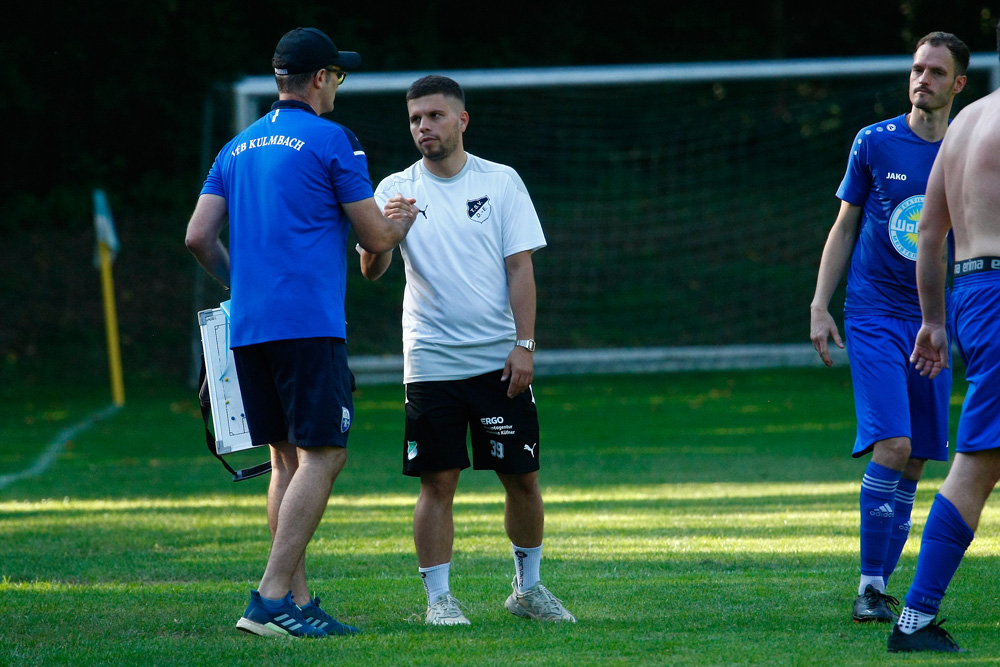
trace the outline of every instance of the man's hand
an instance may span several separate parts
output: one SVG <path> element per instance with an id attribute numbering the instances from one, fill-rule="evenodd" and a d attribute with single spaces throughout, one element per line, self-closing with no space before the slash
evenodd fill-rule
<path id="1" fill-rule="evenodd" d="M 810 336 L 814 347 L 825 365 L 830 368 L 833 363 L 829 353 L 828 338 L 832 338 L 834 342 L 842 350 L 844 346 L 838 328 L 833 318 L 827 310 L 811 309 Z"/>
<path id="2" fill-rule="evenodd" d="M 913 351 L 910 357 L 910 361 L 922 376 L 926 376 L 932 379 L 938 375 L 942 369 L 948 368 L 948 341 L 946 327 L 942 324 L 931 324 L 924 322 L 918 332 Z"/>
<path id="3" fill-rule="evenodd" d="M 415 205 L 417 199 L 403 197 L 401 193 L 397 193 L 396 195 L 387 201 L 384 207 L 383 213 L 386 218 L 394 220 L 400 220 L 410 224 L 414 221 L 419 210 Z"/>
<path id="4" fill-rule="evenodd" d="M 370 253 L 383 253 L 391 250 L 404 239 L 415 219 L 418 211 L 414 204 L 415 200 L 405 198 L 398 194 L 386 203 L 385 212 L 379 210 L 374 197 L 341 204 L 354 230 L 361 247 Z"/>
<path id="5" fill-rule="evenodd" d="M 533 353 L 525 348 L 516 345 L 508 355 L 500 381 L 509 381 L 507 396 L 513 398 L 528 388 L 533 380 Z"/>

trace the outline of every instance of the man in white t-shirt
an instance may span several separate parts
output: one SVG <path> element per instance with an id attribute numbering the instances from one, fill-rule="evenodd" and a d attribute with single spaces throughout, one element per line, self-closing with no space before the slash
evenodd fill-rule
<path id="1" fill-rule="evenodd" d="M 473 468 L 495 470 L 506 491 L 505 526 L 511 542 L 516 572 L 505 608 L 517 616 L 542 620 L 575 622 L 574 616 L 541 584 L 539 575 L 544 519 L 543 504 L 538 482 L 539 428 L 532 388 L 536 296 L 531 254 L 547 244 L 537 215 L 522 180 L 513 169 L 465 153 L 462 136 L 470 120 L 461 86 L 448 77 L 428 76 L 413 83 L 406 95 L 411 134 L 423 158 L 407 169 L 383 179 L 374 196 L 382 206 L 397 193 L 405 193 L 424 218 L 400 244 L 406 278 L 402 317 L 406 411 L 403 474 L 421 477 L 420 494 L 414 511 L 414 536 L 419 569 L 428 596 L 427 625 L 453 625 L 470 623 L 450 591 L 449 576 L 454 534 L 452 505 L 461 471 L 471 465 L 465 440 L 471 431 Z M 390 266 L 392 251 L 374 254 L 360 248 L 362 274 L 374 281 Z"/>

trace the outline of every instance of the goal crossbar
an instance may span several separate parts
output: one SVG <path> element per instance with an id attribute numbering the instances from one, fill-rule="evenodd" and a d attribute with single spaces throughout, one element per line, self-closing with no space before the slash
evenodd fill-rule
<path id="1" fill-rule="evenodd" d="M 466 89 L 519 88 L 585 85 L 619 85 L 625 83 L 679 83 L 701 81 L 757 80 L 821 76 L 890 74 L 907 70 L 913 61 L 911 55 L 861 57 L 683 63 L 459 70 L 352 73 L 350 85 L 338 91 L 338 95 L 397 92 L 405 91 L 417 78 L 433 73 L 453 78 Z M 278 95 L 273 75 L 245 76 L 231 86 L 235 96 L 234 129 L 240 131 L 254 121 L 258 115 L 253 99 Z M 990 71 L 992 89 L 1000 88 L 1000 61 L 996 53 L 976 53 L 971 56 L 969 69 Z"/>

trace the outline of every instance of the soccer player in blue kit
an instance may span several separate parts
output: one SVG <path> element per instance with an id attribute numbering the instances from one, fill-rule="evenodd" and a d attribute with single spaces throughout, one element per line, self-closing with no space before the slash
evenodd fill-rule
<path id="1" fill-rule="evenodd" d="M 958 427 L 955 459 L 931 507 L 923 533 L 915 576 L 905 598 L 905 605 L 888 639 L 889 652 L 933 651 L 954 652 L 963 651 L 935 619 L 946 590 L 971 543 L 986 501 L 1000 478 L 1000 346 L 997 327 L 1000 322 L 1000 90 L 962 109 L 949 131 L 930 176 L 925 211 L 920 224 L 917 270 L 917 282 L 923 318 L 911 358 L 917 370 L 933 379 L 947 366 L 950 332 L 966 363 L 967 391 Z M 953 330 L 946 326 L 945 291 L 947 263 L 941 261 L 941 251 L 950 228 L 954 230 L 955 257 L 951 302 Z"/>
<path id="2" fill-rule="evenodd" d="M 417 214 L 412 201 L 399 196 L 385 203 L 390 219 L 375 202 L 364 151 L 352 131 L 319 116 L 333 110 L 335 96 L 348 71 L 361 65 L 358 53 L 339 51 L 326 34 L 314 28 L 297 28 L 280 38 L 272 60 L 279 96 L 269 112 L 229 142 L 216 157 L 187 228 L 186 244 L 202 266 L 231 291 L 231 343 L 252 443 L 270 445 L 272 469 L 266 509 L 272 542 L 264 574 L 236 628 L 258 635 L 320 638 L 358 632 L 328 615 L 306 586 L 305 551 L 327 506 L 333 484 L 346 461 L 346 446 L 353 414 L 352 379 L 346 360 L 345 294 L 348 232 L 352 227 L 362 247 L 375 252 L 390 249 L 406 236 Z M 229 249 L 220 242 L 220 232 L 229 221 Z"/>
<path id="3" fill-rule="evenodd" d="M 846 174 L 837 193 L 842 205 L 823 249 L 814 297 L 810 307 L 810 337 L 824 364 L 831 366 L 828 337 L 840 348 L 845 347 L 829 309 L 829 301 L 849 262 L 844 318 L 858 426 L 853 452 L 855 458 L 872 453 L 860 486 L 860 579 L 852 613 L 854 622 L 892 622 L 898 600 L 885 592 L 908 536 L 915 491 L 927 460 L 948 460 L 948 417 L 951 377 L 947 369 L 933 383 L 909 365 L 909 357 L 921 320 L 915 273 L 917 234 L 928 176 L 948 126 L 954 96 L 964 88 L 970 55 L 968 47 L 951 33 L 933 32 L 920 39 L 914 52 L 909 84 L 910 112 L 862 129 L 852 145 Z"/>

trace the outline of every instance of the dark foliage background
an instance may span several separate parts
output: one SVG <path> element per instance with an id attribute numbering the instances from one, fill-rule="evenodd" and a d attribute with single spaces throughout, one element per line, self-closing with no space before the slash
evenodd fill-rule
<path id="1" fill-rule="evenodd" d="M 630 3 L 452 3 L 430 0 L 418 4 L 301 2 L 277 3 L 254 0 L 110 0 L 91 3 L 38 3 L 7 10 L 0 26 L 0 119 L 6 131 L 0 200 L 0 379 L 46 383 L 53 374 L 104 377 L 103 320 L 97 276 L 91 264 L 92 232 L 91 189 L 106 189 L 125 248 L 115 267 L 127 377 L 165 373 L 186 379 L 188 324 L 192 316 L 189 258 L 182 245 L 183 229 L 201 185 L 204 160 L 201 147 L 205 101 L 217 87 L 248 74 L 267 74 L 275 42 L 291 27 L 311 25 L 325 29 L 341 48 L 362 52 L 365 71 L 611 64 L 895 54 L 908 53 L 919 36 L 938 29 L 957 33 L 976 52 L 996 49 L 995 29 L 1000 2 L 982 0 L 843 2 L 821 5 L 789 1 L 691 3 L 662 12 Z"/>

